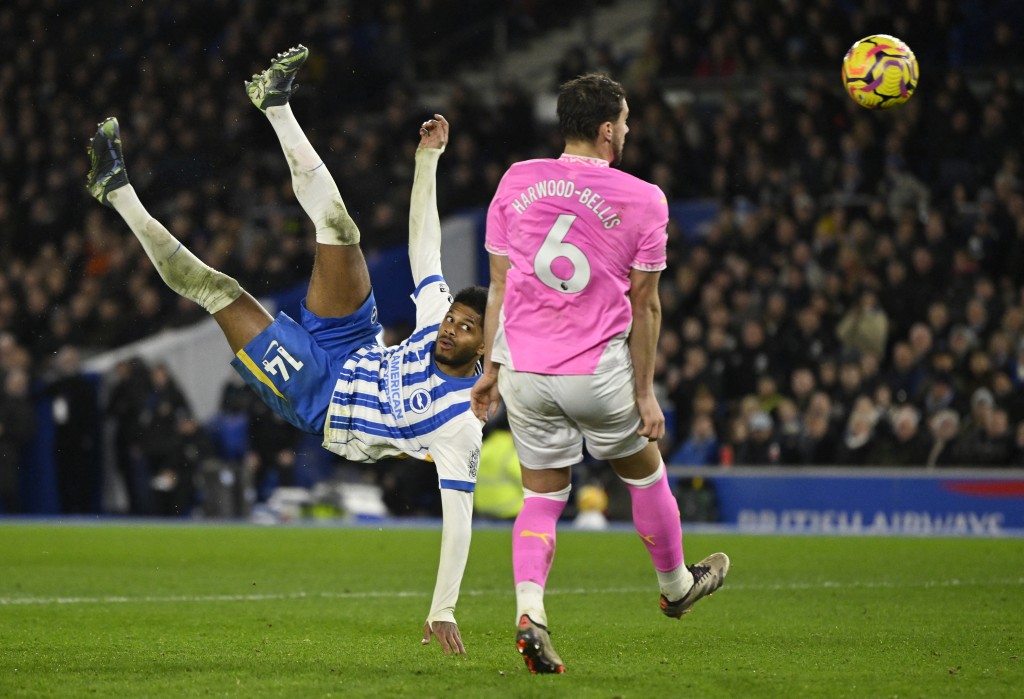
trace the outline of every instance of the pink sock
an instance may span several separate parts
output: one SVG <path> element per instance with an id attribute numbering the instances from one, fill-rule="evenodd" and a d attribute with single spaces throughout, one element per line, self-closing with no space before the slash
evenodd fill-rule
<path id="1" fill-rule="evenodd" d="M 683 564 L 682 530 L 678 504 L 669 486 L 667 477 L 662 467 L 658 480 L 646 487 L 639 486 L 626 482 L 631 496 L 633 517 L 635 528 L 648 549 L 656 570 L 664 572 L 678 569 Z"/>
<path id="2" fill-rule="evenodd" d="M 526 497 L 522 509 L 516 519 L 513 530 L 513 569 L 515 583 L 532 582 L 544 588 L 552 564 L 555 550 L 556 524 L 567 503 L 542 497 Z"/>

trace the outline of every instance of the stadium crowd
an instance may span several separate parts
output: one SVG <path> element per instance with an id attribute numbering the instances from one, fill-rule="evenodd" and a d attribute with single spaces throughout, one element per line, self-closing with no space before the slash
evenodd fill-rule
<path id="1" fill-rule="evenodd" d="M 713 200 L 717 214 L 698 228 L 673 219 L 662 293 L 664 310 L 658 380 L 673 428 L 662 448 L 672 463 L 1021 466 L 1024 462 L 1024 135 L 1014 122 L 1024 106 L 1018 43 L 1024 32 L 1020 3 L 991 0 L 879 2 L 661 0 L 647 44 L 633 52 L 612 45 L 568 47 L 557 69 L 559 79 L 599 67 L 627 84 L 631 116 L 623 169 L 660 185 L 671 201 Z M 482 96 L 457 80 L 458 68 L 476 65 L 489 43 L 447 35 L 438 17 L 464 11 L 478 29 L 494 23 L 481 4 L 446 0 L 394 0 L 383 3 L 243 3 L 209 0 L 198 14 L 182 3 L 134 3 L 100 8 L 67 0 L 16 0 L 0 9 L 0 43 L 18 47 L 0 67 L 0 337 L 0 505 L 11 511 L 12 469 L 34 429 L 27 407 L 69 375 L 67 353 L 88 355 L 203 318 L 202 310 L 168 292 L 128 232 L 84 194 L 85 143 L 96 121 L 120 113 L 133 184 L 156 215 L 199 256 L 259 295 L 304 284 L 314 245 L 269 132 L 245 96 L 241 81 L 276 51 L 299 41 L 314 48 L 295 107 L 325 158 L 370 250 L 403 244 L 416 115 L 444 111 L 457 135 L 438 175 L 441 215 L 486 206 L 508 162 L 557 152 L 559 135 L 534 117 L 533 95 L 511 81 Z M 187 481 L 189 456 L 218 449 L 173 392 L 174 377 L 135 363 L 122 369 L 133 390 L 102 397 L 103 415 L 117 426 L 165 411 L 171 457 L 119 450 L 120 459 L 141 458 L 144 485 L 171 468 Z M 921 63 L 921 86 L 907 105 L 884 114 L 863 110 L 842 94 L 839 59 L 853 40 L 874 31 L 902 36 Z M 594 3 L 513 3 L 504 18 L 518 42 Z M 262 459 L 285 468 L 294 437 L 281 434 L 281 450 L 264 444 Z M 448 88 L 441 104 L 431 104 L 418 88 L 422 80 L 440 80 Z M 160 505 L 144 493 L 139 511 L 177 511 L 173 496 Z M 254 421 L 271 418 L 235 395 L 233 406 Z"/>

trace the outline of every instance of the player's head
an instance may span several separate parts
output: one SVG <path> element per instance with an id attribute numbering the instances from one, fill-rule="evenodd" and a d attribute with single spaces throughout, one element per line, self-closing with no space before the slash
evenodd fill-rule
<path id="1" fill-rule="evenodd" d="M 458 376 L 471 376 L 476 370 L 476 364 L 484 356 L 484 320 L 487 302 L 488 289 L 479 285 L 461 289 L 456 295 L 438 330 L 438 335 L 434 350 L 434 359 L 447 373 Z"/>
<path id="2" fill-rule="evenodd" d="M 625 136 L 628 131 L 626 124 L 628 109 L 623 86 L 602 73 L 589 73 L 567 81 L 560 86 L 557 101 L 557 113 L 561 134 L 567 143 L 597 143 L 610 148 L 614 163 L 621 159 Z"/>

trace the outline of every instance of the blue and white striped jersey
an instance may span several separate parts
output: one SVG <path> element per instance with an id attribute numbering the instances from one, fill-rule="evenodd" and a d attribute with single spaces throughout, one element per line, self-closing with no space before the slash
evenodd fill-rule
<path id="1" fill-rule="evenodd" d="M 442 277 L 435 275 L 423 280 L 413 296 L 417 310 L 417 327 L 409 338 L 394 347 L 372 346 L 355 351 L 345 362 L 335 386 L 324 431 L 324 448 L 352 461 L 376 461 L 383 458 L 405 455 L 435 462 L 441 487 L 472 492 L 476 479 L 482 436 L 482 424 L 470 411 L 470 391 L 477 377 L 460 378 L 444 375 L 433 361 L 433 350 L 440 323 L 451 306 L 452 298 Z"/>

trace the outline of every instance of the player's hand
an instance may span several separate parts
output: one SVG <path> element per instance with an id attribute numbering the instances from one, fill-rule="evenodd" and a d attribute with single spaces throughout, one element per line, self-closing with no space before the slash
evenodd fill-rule
<path id="1" fill-rule="evenodd" d="M 419 148 L 432 148 L 439 149 L 444 148 L 448 141 L 449 135 L 449 125 L 446 119 L 440 114 L 435 114 L 433 119 L 423 122 L 419 131 L 420 135 Z"/>
<path id="2" fill-rule="evenodd" d="M 500 395 L 497 383 L 497 373 L 489 374 L 485 372 L 478 378 L 471 391 L 471 409 L 478 419 L 485 422 L 496 412 L 500 404 Z"/>
<path id="3" fill-rule="evenodd" d="M 460 655 L 466 653 L 457 624 L 453 622 L 442 621 L 428 622 L 424 623 L 422 645 L 429 645 L 432 637 L 436 637 L 446 655 Z"/>
<path id="4" fill-rule="evenodd" d="M 653 395 L 637 399 L 637 404 L 641 420 L 641 424 L 638 430 L 639 435 L 645 437 L 650 441 L 657 441 L 665 435 L 665 416 L 657 400 Z"/>

